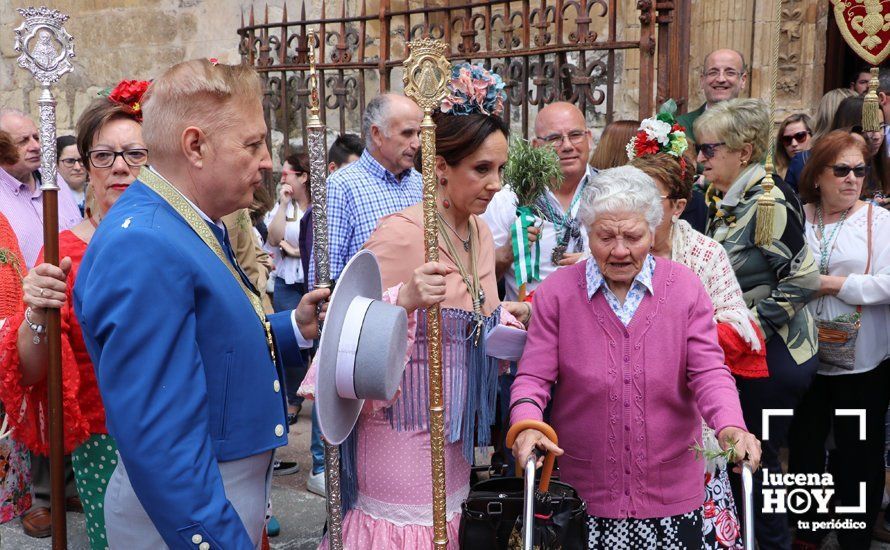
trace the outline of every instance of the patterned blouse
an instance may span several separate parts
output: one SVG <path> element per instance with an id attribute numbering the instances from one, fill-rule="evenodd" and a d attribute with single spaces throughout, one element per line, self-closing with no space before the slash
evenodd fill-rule
<path id="1" fill-rule="evenodd" d="M 763 247 L 755 244 L 757 200 L 764 192 L 761 182 L 766 174 L 762 166 L 754 165 L 742 172 L 723 197 L 711 186 L 708 191 L 709 215 L 707 234 L 722 245 L 726 249 L 745 299 L 768 342 L 775 334 L 782 338 L 795 361 L 800 364 L 813 357 L 817 350 L 817 335 L 815 323 L 804 306 L 811 300 L 820 286 L 819 270 L 805 240 L 802 207 L 791 189 L 776 177 L 776 184 L 770 193 L 775 200 L 772 244 Z"/>
<path id="2" fill-rule="evenodd" d="M 612 310 L 625 326 L 630 323 L 646 292 L 653 294 L 652 278 L 655 267 L 655 261 L 651 254 L 648 254 L 640 271 L 635 277 L 623 303 L 618 299 L 609 287 L 593 257 L 587 259 L 586 272 L 587 294 L 590 301 L 598 289 L 602 288 L 605 299 Z"/>

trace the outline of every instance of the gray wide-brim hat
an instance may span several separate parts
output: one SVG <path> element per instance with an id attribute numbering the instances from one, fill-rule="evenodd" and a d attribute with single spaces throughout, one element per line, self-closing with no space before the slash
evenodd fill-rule
<path id="1" fill-rule="evenodd" d="M 393 398 L 400 383 L 405 367 L 407 343 L 407 315 L 403 308 L 382 301 L 382 286 L 380 269 L 373 252 L 362 250 L 347 263 L 338 280 L 328 307 L 317 353 L 317 369 L 316 400 L 320 429 L 326 440 L 335 445 L 341 444 L 349 435 L 356 423 L 365 399 L 389 401 Z"/>

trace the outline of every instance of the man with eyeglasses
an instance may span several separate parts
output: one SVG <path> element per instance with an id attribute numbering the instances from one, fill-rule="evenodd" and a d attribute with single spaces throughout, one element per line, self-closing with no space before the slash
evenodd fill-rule
<path id="1" fill-rule="evenodd" d="M 40 175 L 41 153 L 38 128 L 26 113 L 11 109 L 1 109 L 0 114 L 0 130 L 7 132 L 12 138 L 17 147 L 19 159 L 15 164 L 8 165 L 0 164 L 0 213 L 7 217 L 17 237 L 28 268 L 33 266 L 43 245 L 43 208 Z M 60 174 L 57 174 L 59 231 L 71 228 L 82 220 L 82 216 L 67 184 Z"/>
<path id="2" fill-rule="evenodd" d="M 570 265 L 578 261 L 587 249 L 587 234 L 581 227 L 577 217 L 581 196 L 593 170 L 588 164 L 591 148 L 591 135 L 582 112 L 573 104 L 566 102 L 555 102 L 539 110 L 535 122 L 535 136 L 532 143 L 537 147 L 549 146 L 554 147 L 559 157 L 564 181 L 557 191 L 548 193 L 540 199 L 539 209 L 543 218 L 539 228 L 534 231 L 541 244 L 540 276 L 541 280 L 561 266 Z M 516 219 L 516 194 L 507 186 L 497 193 L 482 216 L 491 229 L 496 247 L 496 273 L 498 278 L 504 277 L 506 300 L 516 300 L 519 294 L 513 270 L 513 252 L 511 236 L 511 228 Z M 533 291 L 539 282 L 529 282 L 526 287 L 529 292 Z"/>
<path id="3" fill-rule="evenodd" d="M 704 61 L 700 77 L 700 88 L 707 101 L 697 109 L 679 116 L 677 120 L 679 124 L 685 127 L 687 136 L 691 140 L 696 141 L 693 129 L 694 122 L 706 109 L 722 101 L 738 98 L 747 83 L 747 69 L 743 55 L 738 51 L 730 49 L 718 49 L 707 55 Z"/>

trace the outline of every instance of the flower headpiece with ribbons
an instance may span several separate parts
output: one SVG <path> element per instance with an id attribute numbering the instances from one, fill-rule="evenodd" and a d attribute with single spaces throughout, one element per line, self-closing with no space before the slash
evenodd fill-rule
<path id="1" fill-rule="evenodd" d="M 487 115 L 500 116 L 503 111 L 507 93 L 503 91 L 505 84 L 499 75 L 488 70 L 481 66 L 465 62 L 453 66 L 451 79 L 448 85 L 448 95 L 441 101 L 441 112 L 457 115 L 467 115 L 477 113 Z"/>
<path id="2" fill-rule="evenodd" d="M 142 98 L 150 83 L 149 81 L 131 80 L 122 80 L 116 87 L 99 92 L 99 95 L 108 98 L 108 100 L 121 106 L 125 112 L 133 116 L 137 122 L 142 122 Z"/>
<path id="3" fill-rule="evenodd" d="M 661 106 L 656 117 L 643 120 L 636 134 L 627 144 L 626 149 L 629 160 L 651 154 L 664 153 L 678 158 L 684 178 L 687 168 L 684 154 L 689 146 L 685 132 L 685 128 L 677 123 L 674 114 L 677 108 L 676 103 L 670 99 Z"/>

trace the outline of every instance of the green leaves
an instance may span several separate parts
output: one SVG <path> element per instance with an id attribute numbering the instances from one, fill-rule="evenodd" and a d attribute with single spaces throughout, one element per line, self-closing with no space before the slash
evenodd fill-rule
<path id="1" fill-rule="evenodd" d="M 720 458 L 724 459 L 729 463 L 734 463 L 736 456 L 735 446 L 737 441 L 731 439 L 728 440 L 729 446 L 726 450 L 719 451 L 712 449 L 703 447 L 700 443 L 697 442 L 689 448 L 695 453 L 696 460 L 697 459 L 705 458 L 707 460 L 712 460 Z"/>
<path id="2" fill-rule="evenodd" d="M 529 141 L 518 138 L 512 141 L 504 174 L 505 181 L 510 184 L 517 197 L 517 206 L 531 206 L 549 189 L 558 189 L 564 179 L 555 148 L 551 146 L 533 147 Z"/>

